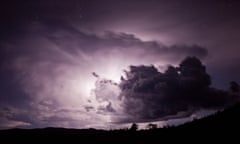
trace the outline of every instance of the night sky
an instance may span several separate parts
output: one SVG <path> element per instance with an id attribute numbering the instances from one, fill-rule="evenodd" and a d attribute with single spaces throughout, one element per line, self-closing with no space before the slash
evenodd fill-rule
<path id="1" fill-rule="evenodd" d="M 168 65 L 178 66 L 181 61 L 187 56 L 194 56 L 200 59 L 206 67 L 206 72 L 211 76 L 212 82 L 211 87 L 228 90 L 230 80 L 240 82 L 240 48 L 240 1 L 236 0 L 65 0 L 41 0 L 37 1 L 27 0 L 23 1 L 15 0 L 2 0 L 0 6 L 0 129 L 20 127 L 27 128 L 49 127 L 86 128 L 114 128 L 123 127 L 133 122 L 149 122 L 158 121 L 162 124 L 167 122 L 172 123 L 172 118 L 187 118 L 205 114 L 215 110 L 200 104 L 196 108 L 193 100 L 186 100 L 182 103 L 191 103 L 191 110 L 185 111 L 178 102 L 178 98 L 174 98 L 174 104 L 167 105 L 165 100 L 157 100 L 158 103 L 145 101 L 147 96 L 155 100 L 155 95 L 151 92 L 146 95 L 139 90 L 127 90 L 122 87 L 129 83 L 123 77 L 127 73 L 135 76 L 134 70 L 141 71 L 160 79 L 159 74 L 167 69 Z M 156 105 L 160 105 L 163 110 L 154 115 L 155 108 L 161 109 Z M 205 103 L 202 99 L 199 103 Z M 162 94 L 163 99 L 167 96 Z"/>

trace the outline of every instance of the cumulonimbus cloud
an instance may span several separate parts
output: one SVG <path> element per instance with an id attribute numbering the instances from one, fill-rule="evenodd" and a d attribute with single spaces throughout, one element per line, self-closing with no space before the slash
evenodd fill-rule
<path id="1" fill-rule="evenodd" d="M 104 90 L 102 88 L 91 97 L 92 89 L 99 90 L 96 83 L 98 78 L 92 76 L 93 71 L 105 79 L 111 79 L 114 83 L 118 79 L 120 82 L 120 76 L 123 69 L 130 65 L 149 64 L 153 64 L 157 65 L 160 63 L 164 65 L 167 62 L 176 62 L 180 59 L 188 55 L 193 55 L 203 58 L 207 56 L 207 50 L 201 46 L 193 45 L 194 46 L 182 45 L 168 46 L 156 41 L 142 41 L 137 35 L 107 31 L 103 34 L 90 34 L 79 30 L 70 26 L 60 25 L 54 27 L 35 22 L 16 36 L 6 37 L 0 42 L 1 48 L 0 56 L 1 62 L 1 75 L 6 85 L 10 85 L 10 88 L 0 92 L 4 94 L 1 98 L 3 103 L 8 102 L 10 106 L 25 110 L 26 109 L 31 111 L 25 117 L 23 112 L 20 116 L 9 118 L 9 120 L 22 121 L 27 123 L 31 123 L 31 127 L 47 125 L 48 119 L 52 122 L 54 118 L 61 117 L 55 124 L 51 123 L 51 125 L 60 125 L 56 123 L 64 123 L 66 127 L 84 126 L 93 124 L 98 125 L 105 125 L 106 122 L 111 122 L 111 113 L 118 112 L 122 107 L 115 96 L 115 92 L 119 90 L 116 86 L 110 85 Z M 56 113 L 59 109 L 70 110 L 73 112 L 65 111 L 64 115 L 60 113 Z M 15 91 L 16 86 L 20 95 L 13 94 L 9 91 Z M 42 112 L 34 119 L 29 119 L 30 116 L 34 117 L 38 112 Z M 110 101 L 105 96 L 111 95 Z M 76 125 L 78 119 L 82 124 Z M 73 113 L 77 114 L 76 118 L 72 118 L 74 114 Z M 50 102 L 47 106 L 43 102 Z M 24 105 L 20 104 L 24 101 Z M 102 79 L 97 82 L 102 82 Z M 11 94 L 11 97 L 6 96 Z M 72 121 L 68 119 L 75 119 Z"/>
<path id="2" fill-rule="evenodd" d="M 239 96 L 230 94 L 221 90 L 218 90 L 210 87 L 211 81 L 210 76 L 206 73 L 206 69 L 204 65 L 195 57 L 188 57 L 180 63 L 178 67 L 169 66 L 167 70 L 163 73 L 158 71 L 154 66 L 130 66 L 129 71 L 126 71 L 126 77 L 122 79 L 120 84 L 121 92 L 120 96 L 122 97 L 124 110 L 127 116 L 119 121 L 122 122 L 140 122 L 158 120 L 165 120 L 177 118 L 187 117 L 196 112 L 203 109 L 216 109 L 223 108 L 227 105 L 235 103 L 239 100 Z"/>

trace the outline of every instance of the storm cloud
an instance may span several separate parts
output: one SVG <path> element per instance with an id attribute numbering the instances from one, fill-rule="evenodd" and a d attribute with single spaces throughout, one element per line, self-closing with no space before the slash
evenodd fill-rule
<path id="1" fill-rule="evenodd" d="M 238 95 L 232 96 L 224 91 L 215 89 L 210 87 L 211 81 L 210 76 L 206 73 L 206 69 L 199 59 L 195 57 L 186 57 L 177 67 L 169 66 L 167 70 L 163 73 L 159 72 L 157 68 L 153 66 L 130 66 L 128 71 L 126 71 L 126 77 L 122 79 L 121 84 L 120 82 L 121 93 L 120 95 L 123 100 L 124 111 L 129 115 L 121 121 L 136 122 L 140 122 L 158 120 L 165 120 L 177 118 L 188 117 L 193 114 L 203 109 L 218 109 L 223 108 L 230 104 L 236 103 L 239 99 Z"/>

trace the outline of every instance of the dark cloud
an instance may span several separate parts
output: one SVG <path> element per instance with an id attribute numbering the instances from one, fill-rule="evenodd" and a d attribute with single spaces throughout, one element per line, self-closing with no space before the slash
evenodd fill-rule
<path id="1" fill-rule="evenodd" d="M 208 53 L 207 49 L 201 46 L 197 45 L 175 45 L 167 46 L 160 42 L 152 40 L 153 41 L 145 41 L 140 39 L 137 35 L 127 33 L 119 32 L 121 33 L 111 31 L 107 31 L 102 35 L 98 35 L 85 33 L 76 29 L 71 29 L 74 31 L 70 31 L 67 29 L 62 28 L 60 33 L 58 32 L 52 34 L 48 34 L 48 38 L 53 42 L 57 44 L 60 48 L 69 53 L 73 55 L 77 54 L 79 50 L 88 53 L 94 53 L 100 50 L 107 55 L 116 50 L 120 53 L 126 53 L 128 52 L 134 55 L 150 57 L 155 58 L 155 54 L 157 56 L 165 57 L 164 58 L 176 61 L 177 59 L 182 58 L 188 55 L 196 56 L 202 58 L 207 57 Z M 78 45 L 78 47 L 75 46 Z"/>
<path id="2" fill-rule="evenodd" d="M 81 53 L 82 58 L 84 54 L 93 55 L 100 51 L 106 55 L 111 54 L 111 52 L 116 51 L 120 53 L 129 53 L 140 57 L 144 56 L 149 58 L 147 59 L 155 59 L 160 56 L 165 59 L 176 61 L 180 58 L 190 55 L 196 56 L 202 58 L 206 57 L 208 54 L 207 48 L 197 45 L 188 45 L 184 44 L 178 45 L 172 45 L 168 46 L 158 41 L 151 40 L 147 41 L 141 39 L 136 35 L 122 32 L 106 31 L 102 34 L 87 33 L 76 28 L 68 24 L 62 23 L 57 24 L 52 26 L 39 22 L 34 22 L 29 24 L 22 28 L 23 30 L 22 32 L 12 37 L 6 36 L 0 44 L 2 47 L 1 52 L 1 62 L 7 62 L 11 59 L 21 56 L 31 55 L 34 54 L 35 56 L 34 58 L 36 61 L 41 60 L 46 60 L 50 59 L 53 61 L 63 61 L 68 62 L 63 58 L 65 57 L 59 58 L 56 53 L 56 50 L 59 49 L 58 53 L 67 53 L 73 56 L 77 56 Z M 57 46 L 56 49 L 48 48 L 49 45 Z M 41 47 L 36 44 L 40 42 L 43 43 Z"/>
<path id="3" fill-rule="evenodd" d="M 123 78 L 120 84 L 121 92 L 121 96 L 123 100 L 123 104 L 125 111 L 129 117 L 122 121 L 147 121 L 165 119 L 169 119 L 189 116 L 195 112 L 202 109 L 207 109 L 222 108 L 227 105 L 236 102 L 236 98 L 230 97 L 226 92 L 209 87 L 211 82 L 210 77 L 206 72 L 205 66 L 195 57 L 188 57 L 182 61 L 178 67 L 169 66 L 169 68 L 163 73 L 159 72 L 154 66 L 130 66 L 130 70 L 126 72 L 126 78 Z"/>
<path id="4" fill-rule="evenodd" d="M 99 78 L 99 75 L 94 72 L 92 72 L 92 75 L 97 78 Z"/>

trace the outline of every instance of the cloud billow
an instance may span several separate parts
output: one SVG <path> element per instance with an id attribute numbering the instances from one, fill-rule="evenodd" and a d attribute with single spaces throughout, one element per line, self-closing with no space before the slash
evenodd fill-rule
<path id="1" fill-rule="evenodd" d="M 173 118 L 178 118 L 185 117 L 189 116 L 199 110 L 204 109 L 209 109 L 222 108 L 227 105 L 233 103 L 236 99 L 235 100 L 226 93 L 226 92 L 212 88 L 210 87 L 211 81 L 210 76 L 206 73 L 206 69 L 199 59 L 195 57 L 187 57 L 182 61 L 178 67 L 169 66 L 167 70 L 163 73 L 159 72 L 154 66 L 130 66 L 130 70 L 126 72 L 126 76 L 122 78 L 120 85 L 121 91 L 121 96 L 123 100 L 123 105 L 125 112 L 127 116 L 119 121 L 126 122 L 139 122 L 157 120 L 161 120 Z"/>

